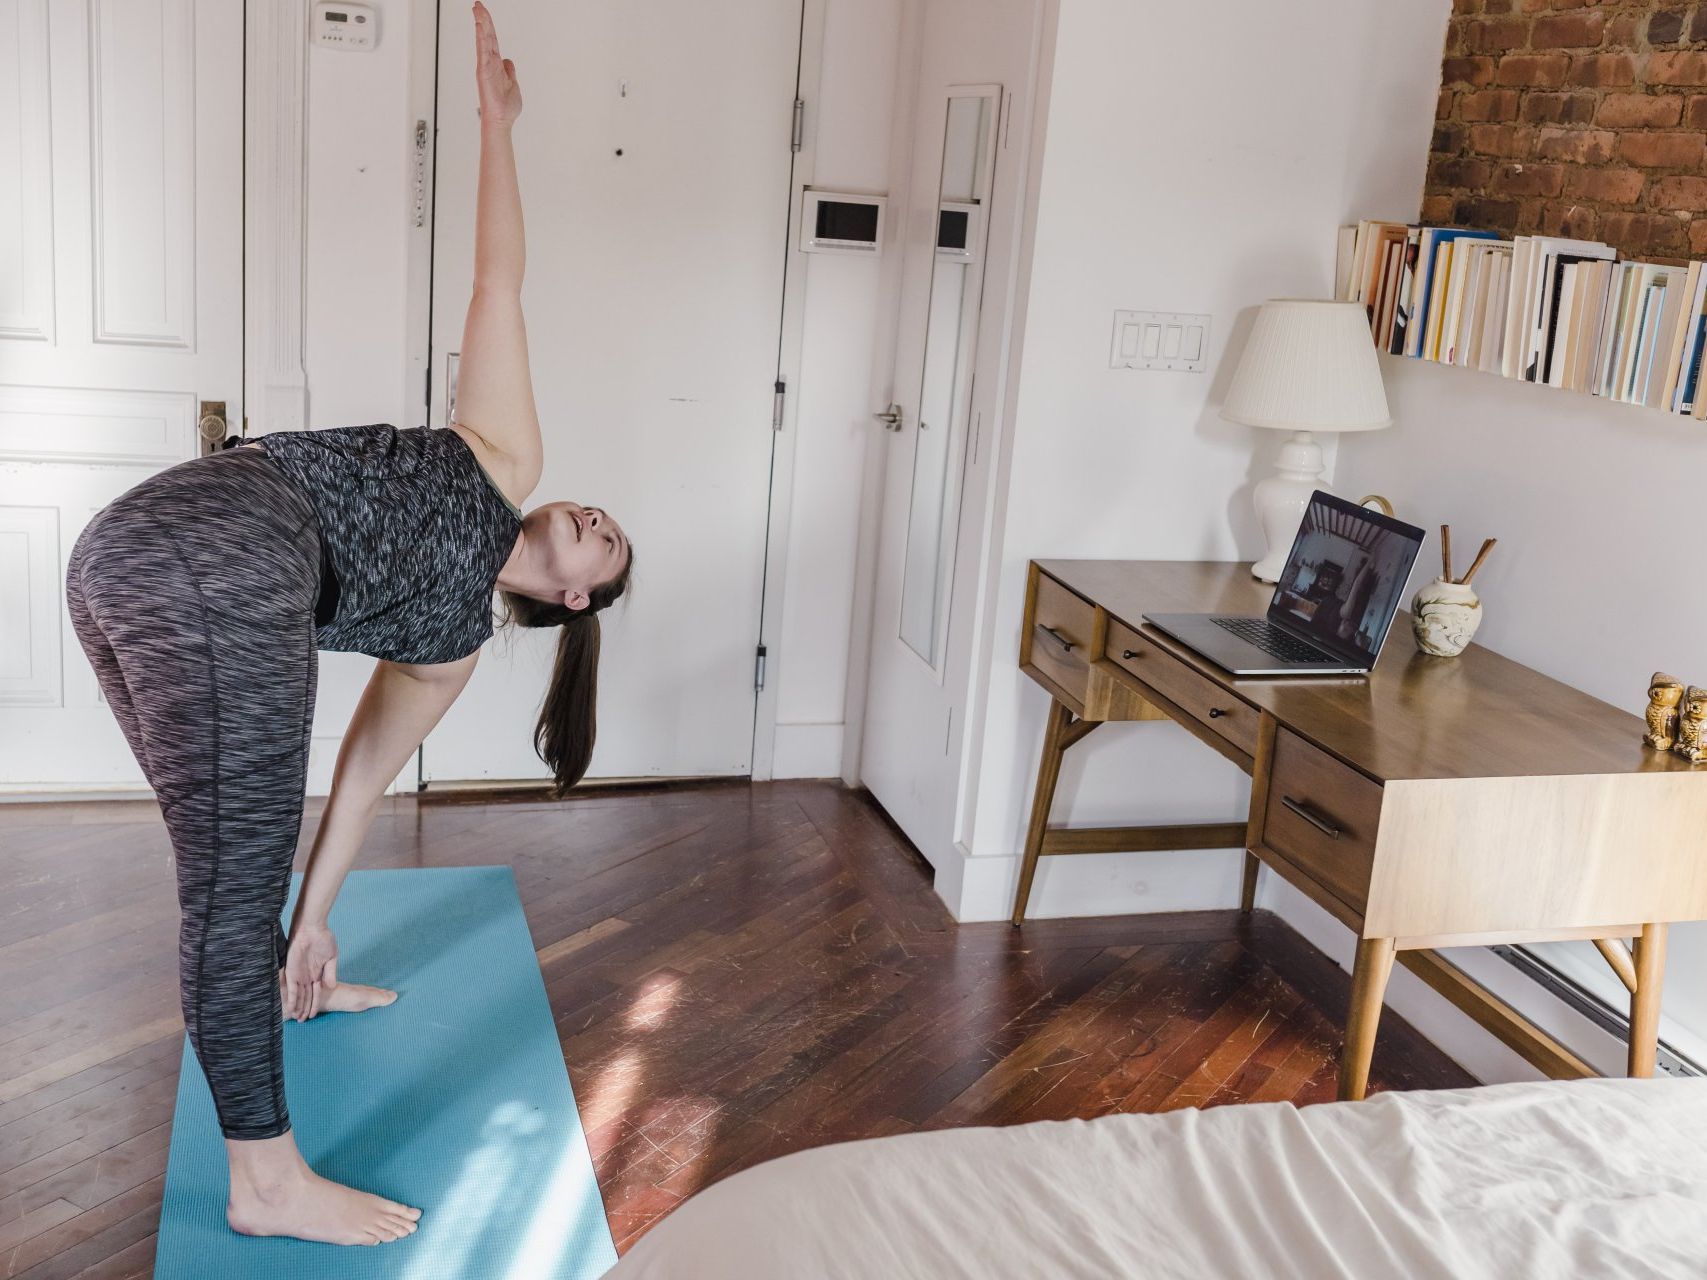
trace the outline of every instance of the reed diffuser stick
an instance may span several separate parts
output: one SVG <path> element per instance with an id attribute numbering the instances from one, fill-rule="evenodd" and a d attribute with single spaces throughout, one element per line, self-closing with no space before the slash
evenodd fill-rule
<path id="1" fill-rule="evenodd" d="M 1453 581 L 1452 559 L 1451 552 L 1451 533 L 1449 524 L 1442 524 L 1441 529 L 1441 537 L 1443 572 L 1443 579 L 1448 582 Z"/>
<path id="2" fill-rule="evenodd" d="M 1498 540 L 1494 538 L 1487 538 L 1483 544 L 1467 572 L 1462 580 L 1462 584 L 1468 585 Z"/>

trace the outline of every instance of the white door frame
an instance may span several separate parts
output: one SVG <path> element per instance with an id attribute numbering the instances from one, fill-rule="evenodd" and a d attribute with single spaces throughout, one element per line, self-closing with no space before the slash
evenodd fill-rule
<path id="1" fill-rule="evenodd" d="M 305 333 L 306 119 L 308 0 L 248 0 L 245 7 L 244 168 L 245 347 L 244 358 L 246 421 L 233 429 L 300 430 L 307 424 Z"/>
<path id="2" fill-rule="evenodd" d="M 801 41 L 797 99 L 803 104 L 800 149 L 795 155 L 791 183 L 782 312 L 778 378 L 785 384 L 782 418 L 773 434 L 759 639 L 766 651 L 764 678 L 756 698 L 750 777 L 755 782 L 773 778 L 782 666 L 787 657 L 781 645 L 792 512 L 806 300 L 805 256 L 797 249 L 797 221 L 804 189 L 815 180 L 817 123 L 823 63 L 823 38 L 828 0 L 803 0 Z"/>
<path id="3" fill-rule="evenodd" d="M 969 555 L 965 585 L 957 585 L 954 608 L 970 609 L 974 622 L 966 629 L 968 689 L 964 720 L 954 836 L 957 853 L 964 856 L 970 848 L 977 795 L 990 676 L 998 639 L 993 624 L 1004 552 L 1006 507 L 1012 452 L 1009 418 L 1018 397 L 1052 77 L 1061 0 L 1038 0 L 1022 105 L 1013 108 L 1004 126 L 1020 178 L 1014 190 L 1014 231 L 1006 247 L 1006 295 L 1000 339 L 999 377 L 981 450 L 985 459 L 971 478 L 962 505 L 958 535 Z M 956 893 L 959 886 L 945 884 L 943 888 Z M 1004 659 L 1015 650 L 1003 649 Z"/>
<path id="4" fill-rule="evenodd" d="M 310 0 L 245 0 L 245 161 L 244 166 L 245 340 L 245 434 L 304 429 L 309 421 L 306 367 L 306 282 Z M 398 373 L 403 380 L 404 425 L 425 422 L 431 263 L 431 213 L 436 47 L 439 0 L 408 0 L 408 121 L 419 122 L 420 141 L 411 132 L 400 135 L 396 145 L 413 149 L 420 211 L 412 226 L 399 229 L 407 237 L 406 368 Z M 418 751 L 390 788 L 395 793 L 420 789 L 420 759 Z"/>

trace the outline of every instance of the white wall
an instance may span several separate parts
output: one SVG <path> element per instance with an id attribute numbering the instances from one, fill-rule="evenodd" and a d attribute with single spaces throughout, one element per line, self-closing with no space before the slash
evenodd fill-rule
<path id="1" fill-rule="evenodd" d="M 880 264 L 874 259 L 803 253 L 795 260 L 806 272 L 792 514 L 786 559 L 781 567 L 785 591 L 782 630 L 775 642 L 779 680 L 774 777 L 832 777 L 840 773 L 862 474 L 867 444 L 874 430 L 869 390 L 881 301 Z M 815 120 L 816 161 L 811 186 L 873 195 L 890 193 L 889 154 L 902 0 L 828 0 L 819 101 L 807 105 Z"/>
<path id="2" fill-rule="evenodd" d="M 1308 22 L 1295 9 L 1248 0 L 1215 8 L 1136 6 L 1113 0 L 1076 0 L 1061 7 L 1018 396 L 1008 440 L 1006 511 L 985 723 L 973 804 L 963 820 L 964 875 L 950 905 L 963 920 L 1007 915 L 1048 698 L 1016 668 L 1027 561 L 1036 557 L 1251 558 L 1261 538 L 1249 509 L 1250 486 L 1270 465 L 1277 440 L 1220 420 L 1217 410 L 1256 306 L 1269 296 L 1324 296 L 1331 290 L 1334 227 L 1353 216 L 1413 217 L 1419 205 L 1448 1 L 1393 6 L 1378 0 L 1340 0 L 1315 6 Z M 1243 820 L 1249 797 L 1244 775 L 1169 723 L 1106 727 L 1068 756 L 1053 816 L 1070 824 Z M 1030 913 L 1041 916 L 1208 907 L 1237 902 L 1238 853 L 1046 858 L 1040 866 Z M 1212 314 L 1208 373 L 1109 370 L 1108 352 L 1115 309 L 1168 309 Z"/>
<path id="3" fill-rule="evenodd" d="M 311 46 L 307 72 L 306 359 L 309 427 L 320 428 L 376 422 L 418 426 L 409 415 L 418 398 L 405 384 L 409 372 L 408 257 L 414 231 L 412 214 L 411 7 L 407 0 L 378 0 L 380 39 L 374 51 L 360 54 Z M 310 793 L 323 795 L 329 788 L 335 753 L 374 660 L 357 654 L 323 653 L 310 759 Z M 413 764 L 405 771 L 412 787 Z"/>

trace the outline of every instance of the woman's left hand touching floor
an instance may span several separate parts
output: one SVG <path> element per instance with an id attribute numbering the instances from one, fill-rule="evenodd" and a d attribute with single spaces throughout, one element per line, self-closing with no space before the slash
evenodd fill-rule
<path id="1" fill-rule="evenodd" d="M 325 927 L 298 923 L 292 930 L 285 967 L 280 972 L 284 1018 L 305 1021 L 325 1012 L 357 1012 L 392 1003 L 398 997 L 395 991 L 361 984 L 341 983 L 336 978 L 337 946 L 333 934 Z"/>

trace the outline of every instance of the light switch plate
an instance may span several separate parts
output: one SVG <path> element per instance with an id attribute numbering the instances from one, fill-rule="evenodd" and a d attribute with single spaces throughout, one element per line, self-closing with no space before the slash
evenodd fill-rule
<path id="1" fill-rule="evenodd" d="M 1206 368 L 1210 320 L 1207 314 L 1142 311 L 1116 311 L 1111 346 L 1110 367 L 1198 372 Z"/>

